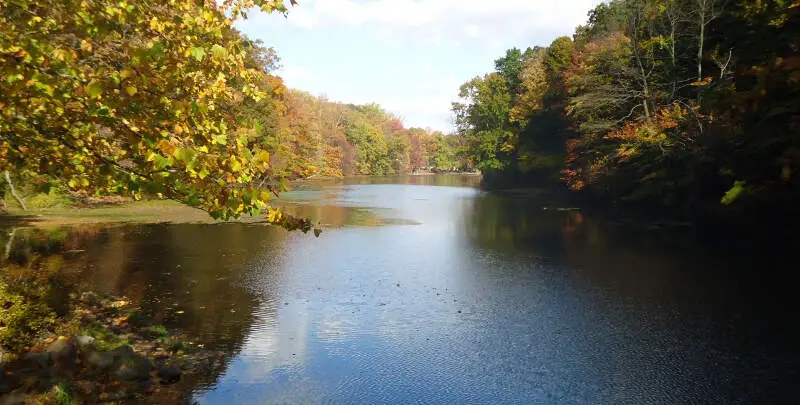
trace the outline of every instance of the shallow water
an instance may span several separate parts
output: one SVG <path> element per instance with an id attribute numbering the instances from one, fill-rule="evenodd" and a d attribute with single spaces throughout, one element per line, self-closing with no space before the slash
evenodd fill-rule
<path id="1" fill-rule="evenodd" d="M 520 403 L 596 404 L 689 403 L 793 403 L 800 397 L 795 304 L 791 303 L 791 287 L 776 275 L 790 266 L 774 256 L 702 250 L 683 232 L 635 231 L 529 200 L 495 196 L 472 187 L 476 179 L 453 176 L 414 176 L 404 178 L 360 179 L 329 183 L 307 183 L 285 196 L 287 209 L 326 225 L 320 238 L 252 224 L 91 226 L 63 229 L 54 234 L 18 232 L 10 259 L 20 261 L 28 254 L 58 254 L 83 287 L 129 296 L 162 323 L 185 330 L 208 348 L 229 353 L 226 361 L 205 378 L 187 385 L 187 399 L 203 404 L 326 403 Z"/>

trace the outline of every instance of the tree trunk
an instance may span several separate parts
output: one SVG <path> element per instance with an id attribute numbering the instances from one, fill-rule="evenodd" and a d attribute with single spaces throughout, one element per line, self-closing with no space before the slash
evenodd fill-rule
<path id="1" fill-rule="evenodd" d="M 17 201 L 24 211 L 27 211 L 27 207 L 24 201 L 19 195 L 16 191 L 13 185 L 10 175 L 8 171 L 5 171 L 4 174 L 5 179 L 8 184 L 10 191 L 12 195 Z"/>
<path id="2" fill-rule="evenodd" d="M 697 67 L 698 75 L 697 80 L 698 82 L 703 80 L 702 73 L 702 60 L 704 48 L 704 37 L 706 21 L 705 20 L 705 14 L 704 10 L 701 10 L 700 19 L 700 26 L 699 39 L 697 59 Z"/>

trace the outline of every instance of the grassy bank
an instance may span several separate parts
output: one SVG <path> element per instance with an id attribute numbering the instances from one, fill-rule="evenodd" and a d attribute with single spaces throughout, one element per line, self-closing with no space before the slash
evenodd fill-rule
<path id="1" fill-rule="evenodd" d="M 97 207 L 83 208 L 64 206 L 23 211 L 17 208 L 13 208 L 5 215 L 0 215 L 0 226 L 3 222 L 26 223 L 37 226 L 55 226 L 94 223 L 208 223 L 215 222 L 206 212 L 172 201 L 155 200 L 106 205 Z"/>

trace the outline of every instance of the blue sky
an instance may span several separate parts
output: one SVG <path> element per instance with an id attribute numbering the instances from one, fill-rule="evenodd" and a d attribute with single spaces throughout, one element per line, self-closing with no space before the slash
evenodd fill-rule
<path id="1" fill-rule="evenodd" d="M 450 103 L 456 100 L 459 86 L 473 77 L 493 70 L 493 60 L 503 55 L 507 48 L 547 45 L 558 36 L 571 35 L 576 26 L 585 22 L 587 13 L 600 0 L 300 0 L 298 6 L 292 7 L 287 17 L 253 12 L 247 20 L 237 23 L 238 28 L 251 38 L 260 39 L 277 50 L 283 67 L 276 73 L 283 77 L 287 86 L 326 96 L 329 100 L 359 104 L 375 102 L 402 118 L 407 127 L 427 127 L 448 132 L 452 129 Z"/>

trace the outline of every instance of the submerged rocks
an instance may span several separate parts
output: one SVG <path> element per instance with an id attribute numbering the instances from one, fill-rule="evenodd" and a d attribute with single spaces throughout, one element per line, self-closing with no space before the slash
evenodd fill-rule
<path id="1" fill-rule="evenodd" d="M 50 358 L 53 364 L 62 369 L 73 368 L 77 359 L 77 347 L 71 338 L 60 337 L 46 347 L 45 352 L 50 354 Z"/>
<path id="2" fill-rule="evenodd" d="M 61 384 L 66 382 L 77 403 L 95 403 L 99 401 L 143 403 L 145 396 L 179 392 L 183 387 L 179 382 L 205 370 L 202 365 L 217 361 L 216 354 L 207 350 L 202 346 L 185 343 L 184 337 L 171 334 L 164 326 L 152 324 L 125 300 L 83 293 L 72 305 L 77 309 L 63 321 L 66 327 L 53 331 L 56 335 L 77 329 L 85 331 L 70 337 L 62 336 L 54 340 L 44 335 L 30 345 L 32 352 L 0 356 L 0 405 L 7 403 L 34 403 L 51 401 L 62 392 Z"/>
<path id="3" fill-rule="evenodd" d="M 144 381 L 150 379 L 151 377 L 150 373 L 152 369 L 152 363 L 145 357 L 139 357 L 137 358 L 131 359 L 121 364 L 116 373 L 116 376 L 123 381 Z"/>
<path id="4" fill-rule="evenodd" d="M 112 369 L 114 365 L 116 357 L 115 353 L 111 352 L 105 352 L 91 351 L 86 355 L 85 360 L 86 364 L 94 371 L 102 372 L 106 372 Z"/>
<path id="5" fill-rule="evenodd" d="M 22 405 L 26 404 L 27 397 L 24 392 L 16 392 L 16 391 L 7 395 L 0 397 L 0 405 Z"/>
<path id="6" fill-rule="evenodd" d="M 51 353 L 45 352 L 31 352 L 21 355 L 20 360 L 21 364 L 25 367 L 29 367 L 37 369 L 49 369 L 52 365 Z"/>
<path id="7" fill-rule="evenodd" d="M 156 376 L 158 377 L 160 384 L 165 385 L 173 384 L 179 382 L 181 377 L 181 371 L 174 367 L 166 366 L 162 366 L 157 369 Z"/>
<path id="8" fill-rule="evenodd" d="M 93 345 L 96 340 L 94 337 L 84 335 L 80 335 L 75 337 L 75 341 L 79 347 L 84 348 L 88 347 L 92 345 Z"/>

